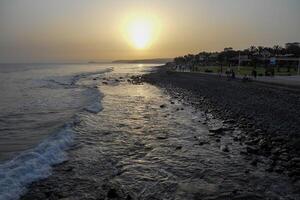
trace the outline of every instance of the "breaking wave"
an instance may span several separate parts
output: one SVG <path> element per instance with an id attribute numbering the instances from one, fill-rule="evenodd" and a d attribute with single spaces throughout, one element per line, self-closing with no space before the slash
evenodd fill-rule
<path id="1" fill-rule="evenodd" d="M 67 156 L 65 151 L 70 147 L 73 142 L 74 135 L 72 125 L 68 124 L 62 129 L 54 135 L 45 140 L 41 143 L 35 148 L 31 150 L 22 153 L 12 160 L 0 165 L 0 200 L 9 200 L 18 199 L 26 190 L 26 186 L 35 181 L 48 177 L 51 173 L 51 166 L 62 162 L 66 160 Z"/>
<path id="2" fill-rule="evenodd" d="M 61 163 L 67 160 L 67 150 L 71 147 L 74 141 L 74 131 L 73 126 L 77 124 L 76 120 L 80 120 L 75 118 L 73 122 L 67 124 L 61 129 L 44 140 L 34 148 L 21 153 L 11 160 L 0 164 L 0 200 L 15 200 L 20 198 L 26 191 L 29 185 L 34 182 L 47 177 L 51 174 L 52 168 L 51 166 Z M 87 79 L 91 76 L 100 75 L 104 73 L 112 71 L 112 68 L 98 72 L 79 74 L 70 79 L 66 79 L 63 77 L 57 77 L 57 79 L 52 79 L 48 80 L 49 85 L 45 86 L 49 88 L 56 88 L 55 86 L 66 88 L 84 88 L 84 92 L 82 93 L 88 100 L 82 109 L 77 111 L 80 112 L 84 111 L 95 114 L 102 110 L 101 100 L 103 95 L 94 84 L 83 84 L 77 83 L 82 79 Z"/>

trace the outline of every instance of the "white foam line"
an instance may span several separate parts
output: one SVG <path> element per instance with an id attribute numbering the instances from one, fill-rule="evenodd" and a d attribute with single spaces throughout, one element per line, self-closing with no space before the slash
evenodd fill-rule
<path id="1" fill-rule="evenodd" d="M 62 162 L 66 160 L 67 156 L 65 151 L 69 148 L 73 141 L 73 131 L 71 126 L 67 126 L 60 131 L 60 132 L 44 141 L 35 148 L 30 151 L 23 152 L 18 156 L 12 160 L 0 165 L 0 200 L 15 200 L 20 198 L 20 196 L 26 192 L 26 187 L 31 183 L 40 179 L 48 177 L 51 173 L 51 165 L 57 164 Z"/>

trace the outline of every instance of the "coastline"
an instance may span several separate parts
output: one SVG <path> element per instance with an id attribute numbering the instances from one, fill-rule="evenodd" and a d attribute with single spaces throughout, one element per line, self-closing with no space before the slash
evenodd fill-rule
<path id="1" fill-rule="evenodd" d="M 233 119 L 220 121 L 217 114 L 211 114 L 212 110 L 203 111 L 184 99 L 191 98 L 191 94 L 185 94 L 183 90 L 169 85 L 170 91 L 180 92 L 175 95 L 168 95 L 162 88 L 143 82 L 152 80 L 167 75 L 162 72 L 160 67 L 158 72 L 153 72 L 147 75 L 126 73 L 122 74 L 115 74 L 109 73 L 104 76 L 88 78 L 104 95 L 101 102 L 104 109 L 98 113 L 84 113 L 77 122 L 75 126 L 75 144 L 68 152 L 68 160 L 53 167 L 53 173 L 47 178 L 32 183 L 25 194 L 20 198 L 24 200 L 61 199 L 120 199 L 124 200 L 133 199 L 199 199 L 199 195 L 204 199 L 276 199 L 280 198 L 299 199 L 299 181 L 290 178 L 277 172 L 266 172 L 273 160 L 259 156 L 241 154 L 245 147 L 242 143 L 240 128 L 234 125 Z M 178 97 L 179 93 L 187 98 Z M 255 150 L 253 147 L 247 150 Z"/>
<path id="2" fill-rule="evenodd" d="M 299 181 L 300 169 L 299 171 L 300 157 L 300 89 L 292 86 L 282 85 L 252 81 L 244 83 L 240 79 L 228 81 L 226 77 L 221 77 L 207 74 L 176 72 L 169 71 L 167 66 L 161 66 L 155 71 L 142 77 L 143 81 L 161 87 L 172 97 L 184 101 L 198 109 L 212 114 L 226 123 L 230 124 L 231 128 L 237 127 L 242 130 L 241 134 L 232 138 L 245 146 L 245 149 L 239 153 L 249 156 L 261 156 L 269 157 L 272 161 L 267 171 L 286 174 L 295 182 Z"/>

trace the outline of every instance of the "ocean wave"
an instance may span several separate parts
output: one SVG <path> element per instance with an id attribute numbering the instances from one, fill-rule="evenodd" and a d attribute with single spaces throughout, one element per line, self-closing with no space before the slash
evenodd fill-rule
<path id="1" fill-rule="evenodd" d="M 87 78 L 85 77 L 92 76 L 98 74 L 102 74 L 110 72 L 114 71 L 113 70 L 113 68 L 111 67 L 109 68 L 108 68 L 98 71 L 95 72 L 81 73 L 74 76 L 73 77 L 71 81 L 71 85 L 75 85 L 78 81 L 79 80 L 82 78 Z"/>
<path id="2" fill-rule="evenodd" d="M 92 105 L 86 106 L 84 110 L 91 113 L 96 114 L 100 112 L 100 110 L 101 112 L 103 108 L 100 102 L 94 102 Z"/>
<path id="3" fill-rule="evenodd" d="M 77 82 L 81 79 L 86 78 L 90 76 L 103 74 L 106 73 L 113 71 L 113 68 L 107 68 L 105 69 L 92 72 L 78 73 L 74 75 L 68 76 L 60 76 L 48 77 L 47 79 L 43 80 L 36 80 L 36 82 L 38 85 L 39 83 L 41 88 L 47 88 L 51 89 L 64 88 L 68 89 L 69 88 L 75 88 L 83 85 L 77 85 Z"/>
<path id="4" fill-rule="evenodd" d="M 90 104 L 90 105 L 85 106 L 84 110 L 91 113 L 96 114 L 103 110 L 103 108 L 101 102 L 102 97 L 103 99 L 103 94 L 97 89 L 89 89 L 88 92 L 90 93 L 90 97 L 91 95 L 93 99 Z M 87 95 L 89 95 L 88 93 Z"/>
<path id="5" fill-rule="evenodd" d="M 73 142 L 74 133 L 73 132 L 72 125 L 68 124 L 64 128 L 54 135 L 50 137 L 41 143 L 35 148 L 31 150 L 22 153 L 12 160 L 0 165 L 0 200 L 14 200 L 19 198 L 26 190 L 26 186 L 35 181 L 48 177 L 51 173 L 51 166 L 57 164 L 61 163 L 67 159 L 67 155 L 65 151 L 70 147 Z"/>
<path id="6" fill-rule="evenodd" d="M 68 124 L 58 132 L 42 142 L 33 149 L 21 153 L 13 159 L 4 163 L 0 164 L 0 200 L 15 200 L 20 198 L 26 191 L 28 186 L 35 181 L 45 178 L 51 175 L 52 166 L 61 163 L 67 159 L 67 155 L 66 151 L 72 144 L 74 140 L 74 135 L 73 126 L 80 120 L 75 118 L 73 123 Z M 84 111 L 95 114 L 103 110 L 101 102 L 103 95 L 99 89 L 94 84 L 96 83 L 78 83 L 79 80 L 87 78 L 88 79 L 95 75 L 110 72 L 114 69 L 108 67 L 108 69 L 96 72 L 78 74 L 71 77 L 57 77 L 54 79 L 46 80 L 52 84 L 46 86 L 49 88 L 55 89 L 57 88 L 50 85 L 53 84 L 61 86 L 67 89 L 72 88 L 79 88 L 83 89 L 82 94 L 86 99 L 84 105 L 78 110 L 79 112 Z"/>

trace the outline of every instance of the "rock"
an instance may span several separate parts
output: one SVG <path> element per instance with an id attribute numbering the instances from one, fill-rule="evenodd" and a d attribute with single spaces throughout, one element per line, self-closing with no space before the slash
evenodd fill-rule
<path id="1" fill-rule="evenodd" d="M 218 128 L 213 128 L 209 129 L 209 132 L 219 134 L 224 132 L 226 130 L 222 127 Z"/>
<path id="2" fill-rule="evenodd" d="M 220 146 L 221 151 L 225 152 L 229 152 L 229 150 L 228 145 L 221 145 L 221 148 Z"/>
<path id="3" fill-rule="evenodd" d="M 104 81 L 101 83 L 107 85 L 109 83 L 106 81 Z"/>
<path id="4" fill-rule="evenodd" d="M 225 123 L 229 123 L 230 124 L 235 123 L 235 120 L 233 119 L 228 119 L 223 122 Z"/>
<path id="5" fill-rule="evenodd" d="M 279 158 L 281 159 L 279 160 L 287 161 L 285 162 L 289 161 L 289 154 L 286 153 L 282 153 Z"/>
<path id="6" fill-rule="evenodd" d="M 248 152 L 243 150 L 241 152 L 240 150 L 240 155 L 248 155 Z"/>
<path id="7" fill-rule="evenodd" d="M 253 200 L 257 200 L 264 199 L 263 197 L 257 194 L 248 192 L 246 192 L 243 194 L 236 195 L 230 199 L 233 200 L 251 200 L 249 199 Z"/>
<path id="8" fill-rule="evenodd" d="M 174 149 L 178 150 L 182 149 L 182 146 L 178 146 Z"/>
<path id="9" fill-rule="evenodd" d="M 269 172 L 273 172 L 273 168 L 275 167 L 271 166 L 267 168 L 266 171 Z"/>
<path id="10" fill-rule="evenodd" d="M 209 142 L 205 140 L 199 140 L 199 143 L 197 143 L 201 146 L 207 144 L 209 144 Z"/>
<path id="11" fill-rule="evenodd" d="M 160 105 L 160 108 L 165 108 L 166 106 L 167 105 L 164 104 Z"/>
<path id="12" fill-rule="evenodd" d="M 262 140 L 259 140 L 258 145 L 261 146 L 259 147 L 264 149 L 268 147 L 268 144 L 266 140 L 264 139 L 260 139 Z"/>
<path id="13" fill-rule="evenodd" d="M 279 166 L 275 167 L 274 171 L 281 174 L 282 173 L 284 172 L 284 168 Z"/>
<path id="14" fill-rule="evenodd" d="M 290 160 L 292 161 L 290 162 L 295 163 L 300 163 L 300 157 L 296 157 Z"/>
<path id="15" fill-rule="evenodd" d="M 256 129 L 254 132 L 258 135 L 262 133 L 262 130 L 260 129 Z"/>
<path id="16" fill-rule="evenodd" d="M 272 149 L 271 153 L 275 155 L 279 155 L 281 153 L 281 149 L 278 147 L 273 149 Z"/>
<path id="17" fill-rule="evenodd" d="M 219 143 L 221 141 L 220 138 L 217 138 L 215 141 Z"/>
<path id="18" fill-rule="evenodd" d="M 259 159 L 254 158 L 256 159 L 253 159 L 250 163 L 251 165 L 256 166 L 257 166 L 258 160 Z"/>
<path id="19" fill-rule="evenodd" d="M 117 198 L 120 196 L 116 193 L 118 192 L 114 189 L 110 189 L 107 194 L 107 197 L 111 199 Z"/>
<path id="20" fill-rule="evenodd" d="M 69 172 L 73 171 L 74 167 L 70 166 L 63 169 L 63 170 L 67 172 Z"/>
<path id="21" fill-rule="evenodd" d="M 156 138 L 160 140 L 163 140 L 168 138 L 168 136 L 166 135 L 158 135 Z"/>
<path id="22" fill-rule="evenodd" d="M 246 150 L 247 152 L 251 154 L 257 154 L 259 151 L 260 150 L 254 147 L 248 146 L 247 145 Z"/>
<path id="23" fill-rule="evenodd" d="M 256 139 L 251 140 L 245 141 L 245 144 L 248 145 L 254 145 L 258 143 L 258 140 Z"/>

